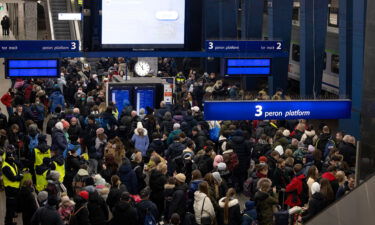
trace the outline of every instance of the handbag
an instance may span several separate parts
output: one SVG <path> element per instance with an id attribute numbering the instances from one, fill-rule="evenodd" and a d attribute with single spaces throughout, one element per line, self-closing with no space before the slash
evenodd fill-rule
<path id="1" fill-rule="evenodd" d="M 201 214 L 201 225 L 211 225 L 213 224 L 212 221 L 211 217 L 209 216 L 202 217 L 204 216 L 202 216 L 203 214 L 205 199 L 208 197 L 205 197 L 202 205 Z"/>

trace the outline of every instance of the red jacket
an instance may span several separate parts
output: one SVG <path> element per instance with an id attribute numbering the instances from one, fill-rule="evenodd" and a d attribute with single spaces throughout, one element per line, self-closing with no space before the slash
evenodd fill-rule
<path id="1" fill-rule="evenodd" d="M 335 180 L 336 180 L 336 178 L 332 173 L 328 172 L 322 174 L 322 178 L 324 178 L 330 181 L 331 182 Z"/>
<path id="2" fill-rule="evenodd" d="M 303 183 L 302 183 L 305 178 L 305 175 L 303 174 L 296 177 L 294 177 L 290 183 L 286 186 L 287 199 L 285 200 L 285 204 L 291 207 L 297 206 L 301 206 L 302 203 L 301 198 L 301 194 L 303 190 Z"/>
<path id="3" fill-rule="evenodd" d="M 6 107 L 10 107 L 12 103 L 12 97 L 8 91 L 7 93 L 6 93 L 1 97 L 1 101 Z"/>

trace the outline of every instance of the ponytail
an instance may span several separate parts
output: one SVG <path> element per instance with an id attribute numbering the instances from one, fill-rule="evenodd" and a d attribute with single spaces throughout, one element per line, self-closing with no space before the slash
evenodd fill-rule
<path id="1" fill-rule="evenodd" d="M 229 188 L 226 194 L 224 207 L 224 224 L 229 224 L 229 203 L 232 198 L 236 193 L 234 188 L 230 188 L 230 190 Z"/>

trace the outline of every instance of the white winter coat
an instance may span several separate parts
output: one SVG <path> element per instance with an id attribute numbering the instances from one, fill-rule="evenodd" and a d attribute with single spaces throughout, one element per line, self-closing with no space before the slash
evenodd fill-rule
<path id="1" fill-rule="evenodd" d="M 214 208 L 211 202 L 209 197 L 206 194 L 199 191 L 196 191 L 194 194 L 194 206 L 193 204 L 194 212 L 197 224 L 201 224 L 201 218 L 203 217 L 210 216 L 212 219 L 215 218 L 215 213 Z M 203 207 L 203 212 L 202 211 L 202 205 Z M 203 202 L 204 202 L 204 206 L 203 206 Z M 201 214 L 202 212 L 202 216 Z"/>

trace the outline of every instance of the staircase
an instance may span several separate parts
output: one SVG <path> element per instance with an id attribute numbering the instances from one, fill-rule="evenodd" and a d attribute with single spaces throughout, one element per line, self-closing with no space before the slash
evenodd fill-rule
<path id="1" fill-rule="evenodd" d="M 72 40 L 71 36 L 70 23 L 69 21 L 59 21 L 58 18 L 58 13 L 64 13 L 68 12 L 67 7 L 67 1 L 65 0 L 50 0 L 50 5 L 52 18 L 54 34 L 55 40 Z"/>

